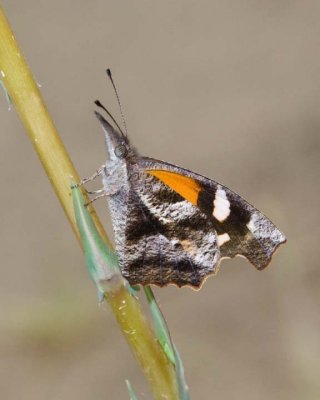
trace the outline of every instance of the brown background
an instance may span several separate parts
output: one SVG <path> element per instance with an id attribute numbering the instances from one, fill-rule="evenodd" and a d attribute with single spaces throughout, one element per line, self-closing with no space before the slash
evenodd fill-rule
<path id="1" fill-rule="evenodd" d="M 208 280 L 200 292 L 170 287 L 155 290 L 185 364 L 192 399 L 236 399 L 254 400 L 318 399 L 320 394 L 319 241 L 319 195 L 320 5 L 319 1 L 248 1 L 167 1 L 76 1 L 2 0 L 3 5 L 38 82 L 62 137 L 81 176 L 89 176 L 105 159 L 103 135 L 92 113 L 94 99 L 99 98 L 119 117 L 116 99 L 103 71 L 107 66 L 112 68 L 122 100 L 131 139 L 141 153 L 176 163 L 220 181 L 241 194 L 275 221 L 288 237 L 288 242 L 275 256 L 271 267 L 260 273 L 242 259 L 225 261 L 218 276 Z M 88 278 L 82 254 L 14 110 L 8 113 L 5 98 L 1 95 L 0 102 L 1 261 L 0 298 L 0 399 L 128 399 L 124 379 L 130 379 L 140 399 L 151 399 L 147 386 L 106 304 L 98 309 L 95 290 Z M 102 200 L 98 207 L 100 214 L 108 215 Z"/>

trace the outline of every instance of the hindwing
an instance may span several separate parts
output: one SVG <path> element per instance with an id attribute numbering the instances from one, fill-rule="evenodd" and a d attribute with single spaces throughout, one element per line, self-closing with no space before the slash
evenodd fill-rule
<path id="1" fill-rule="evenodd" d="M 172 283 L 178 286 L 190 285 L 194 287 L 199 287 L 206 276 L 217 271 L 220 256 L 216 233 L 211 220 L 195 206 L 155 177 L 142 171 L 138 175 L 138 179 L 130 179 L 131 188 L 127 202 L 127 216 L 123 240 L 118 249 L 122 274 L 126 277 L 131 284 L 154 284 L 162 286 Z"/>

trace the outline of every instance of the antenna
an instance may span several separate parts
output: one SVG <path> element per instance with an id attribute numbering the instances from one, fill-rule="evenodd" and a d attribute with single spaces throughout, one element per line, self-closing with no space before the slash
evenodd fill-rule
<path id="1" fill-rule="evenodd" d="M 106 71 L 107 74 L 111 82 L 116 95 L 120 111 L 122 119 L 123 124 L 125 129 L 126 135 L 124 136 L 127 136 L 127 128 L 124 116 L 122 109 L 122 108 L 120 100 L 118 93 L 118 92 L 115 85 L 112 77 L 111 70 L 108 68 Z"/>
<path id="2" fill-rule="evenodd" d="M 98 100 L 94 101 L 94 103 L 99 107 L 103 109 L 108 115 L 117 127 L 123 136 L 126 136 L 123 132 L 119 125 L 118 124 L 115 119 L 112 115 L 102 103 Z"/>

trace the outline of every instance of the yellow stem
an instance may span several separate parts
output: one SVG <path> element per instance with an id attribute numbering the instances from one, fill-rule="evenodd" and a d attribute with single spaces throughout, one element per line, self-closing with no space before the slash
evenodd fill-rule
<path id="1" fill-rule="evenodd" d="M 79 182 L 79 177 L 68 155 L 49 114 L 37 85 L 13 35 L 8 22 L 0 5 L 0 77 L 24 125 L 70 223 L 79 240 L 79 234 L 76 224 L 70 190 L 70 181 Z M 174 368 L 166 357 L 143 313 L 139 304 L 122 286 L 119 291 L 111 295 L 108 299 L 119 325 L 150 384 L 156 400 L 165 399 L 179 399 Z M 108 238 L 96 214 L 92 208 L 92 216 L 99 232 L 106 242 L 110 243 Z"/>

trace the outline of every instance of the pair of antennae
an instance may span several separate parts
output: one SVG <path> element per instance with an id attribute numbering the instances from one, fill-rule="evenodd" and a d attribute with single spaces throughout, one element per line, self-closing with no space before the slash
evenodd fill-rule
<path id="1" fill-rule="evenodd" d="M 108 115 L 117 127 L 124 137 L 127 137 L 127 128 L 120 100 L 117 89 L 113 80 L 111 70 L 108 68 L 106 72 L 110 80 L 114 90 L 116 96 L 120 111 L 123 125 L 125 129 L 125 134 L 115 119 L 112 115 L 102 103 L 98 100 L 94 102 L 97 106 L 103 109 Z"/>

